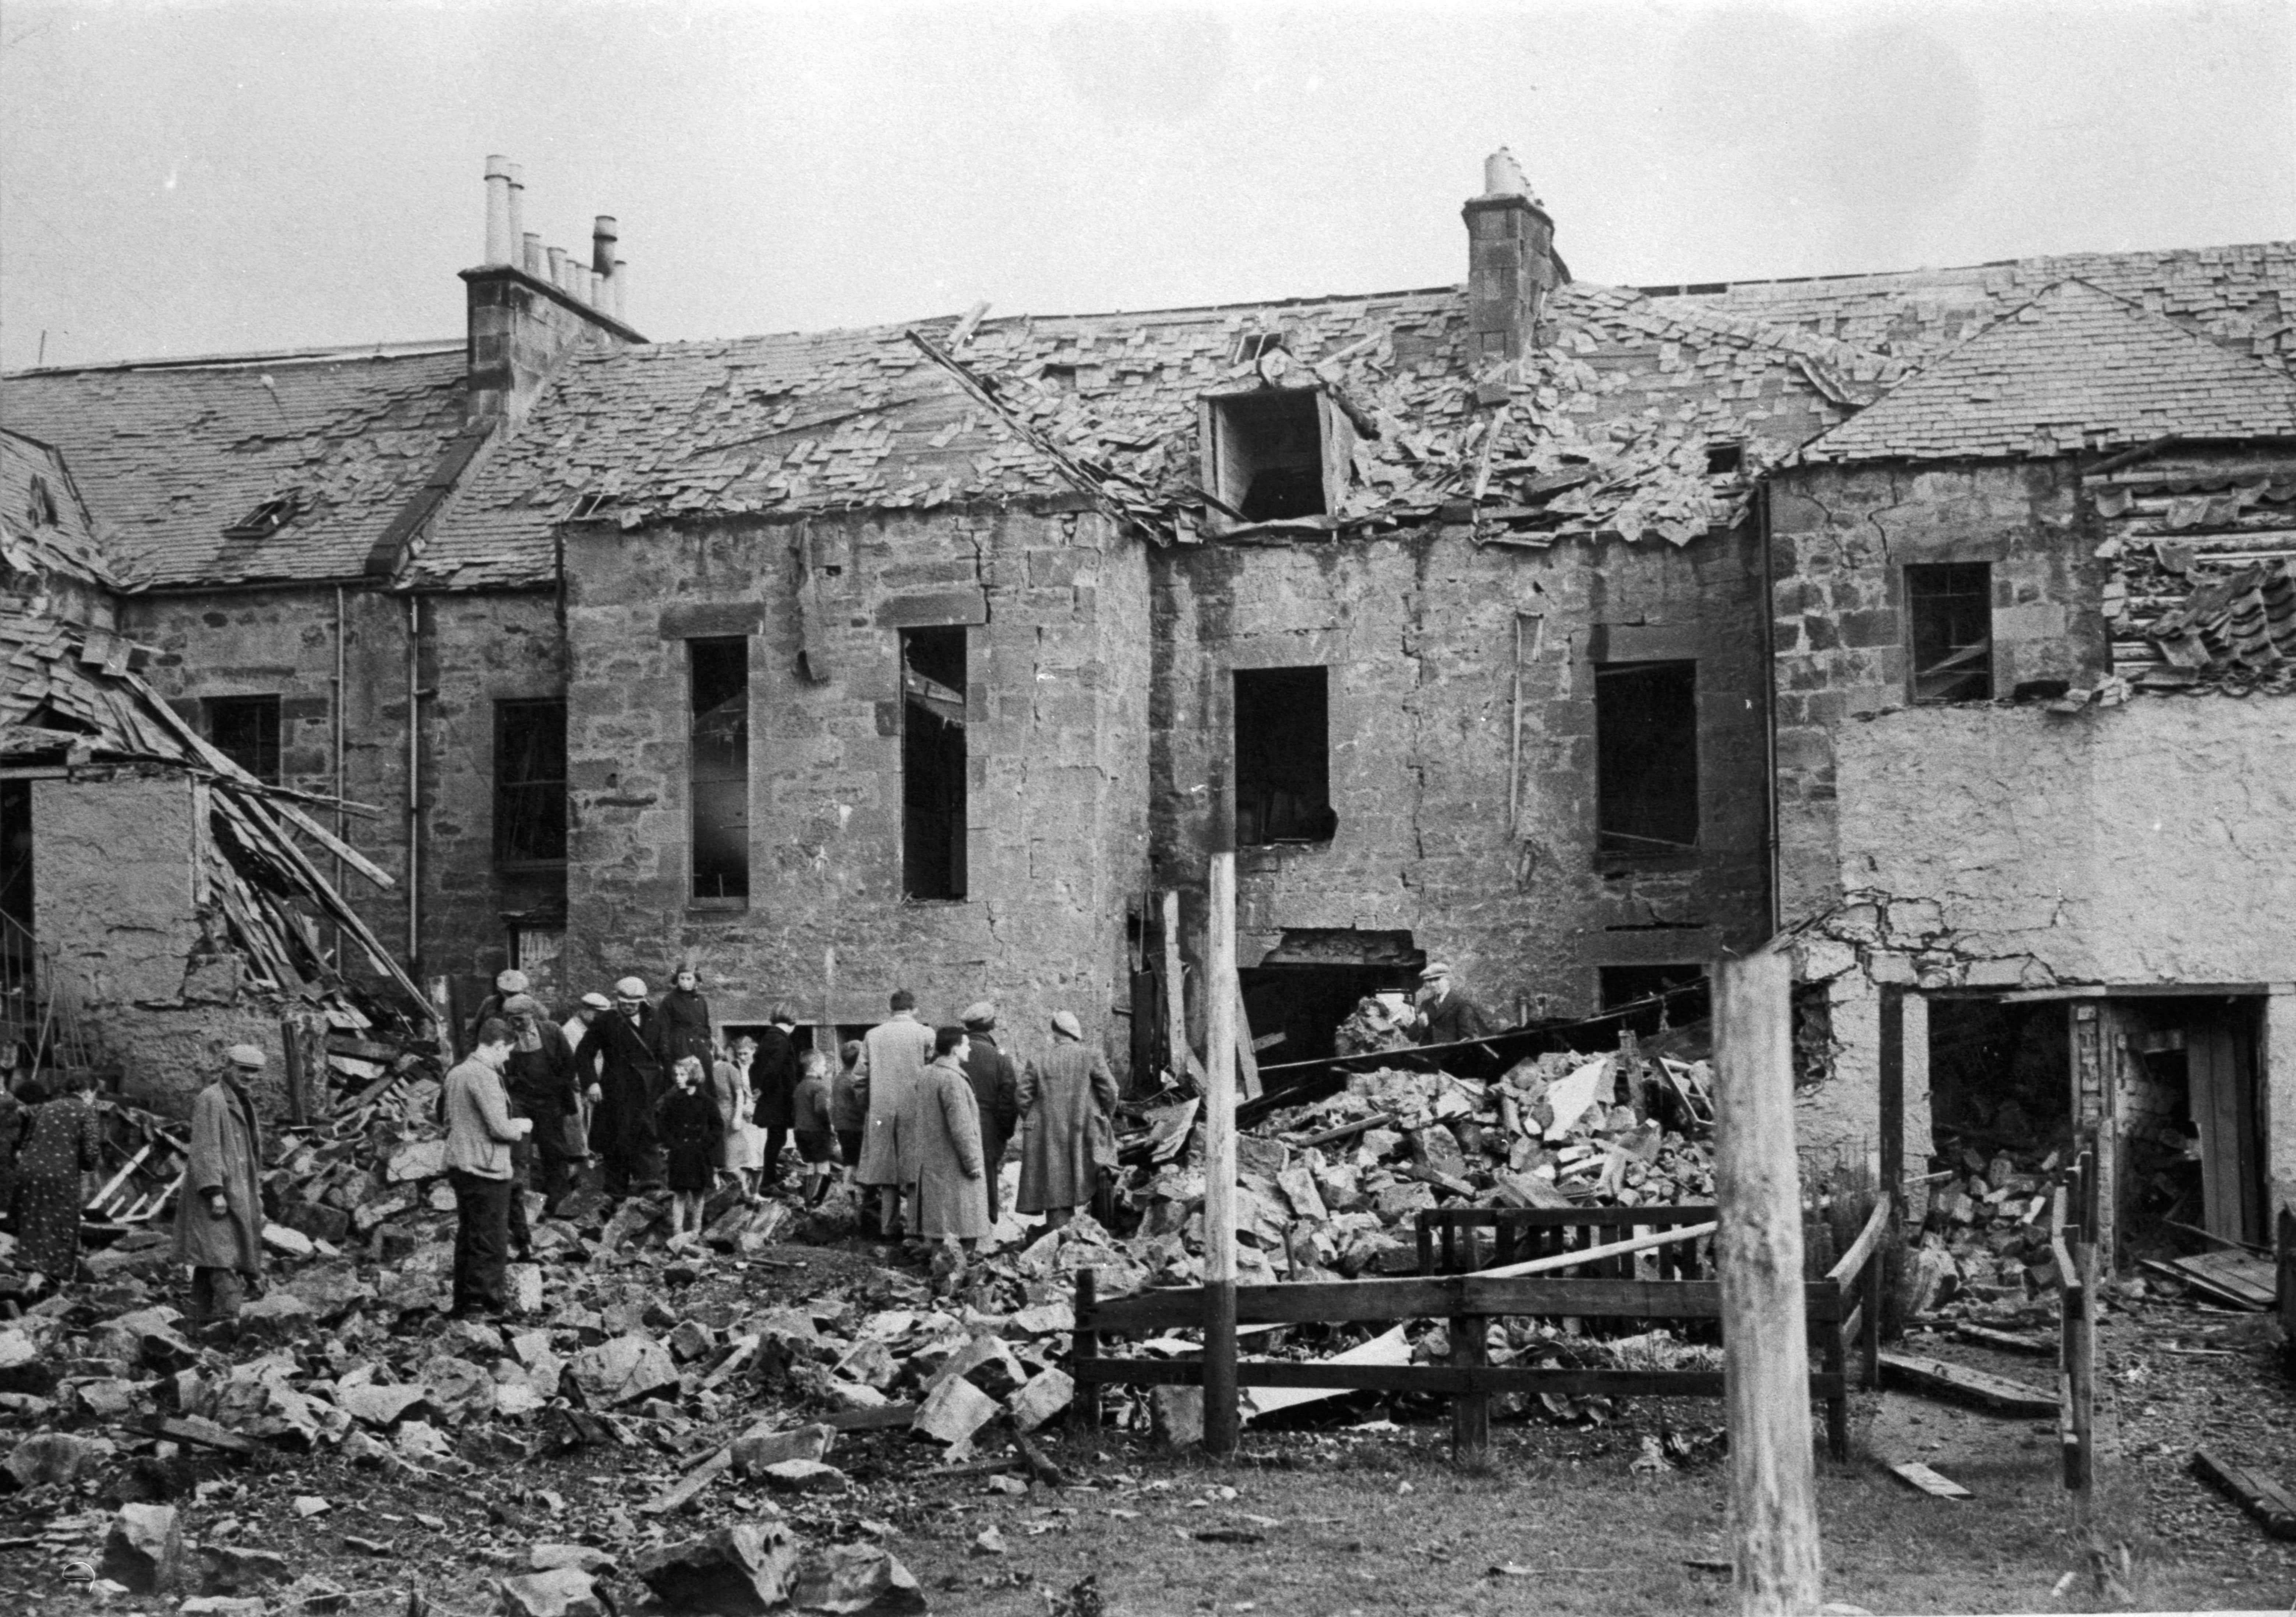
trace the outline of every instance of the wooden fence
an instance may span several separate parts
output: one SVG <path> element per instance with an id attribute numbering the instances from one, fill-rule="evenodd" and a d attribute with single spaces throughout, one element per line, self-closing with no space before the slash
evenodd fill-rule
<path id="1" fill-rule="evenodd" d="M 1391 1278 L 1237 1286 L 1236 1324 L 1385 1324 L 1430 1317 L 1449 1319 L 1449 1355 L 1443 1364 L 1394 1366 L 1257 1360 L 1237 1360 L 1233 1374 L 1237 1385 L 1448 1395 L 1453 1401 L 1455 1451 L 1471 1459 L 1488 1443 L 1488 1399 L 1495 1392 L 1722 1397 L 1723 1371 L 1518 1367 L 1486 1363 L 1485 1327 L 1496 1317 L 1659 1321 L 1719 1319 L 1722 1290 L 1685 1245 L 1656 1247 L 1662 1278 L 1635 1278 L 1635 1254 L 1618 1254 L 1566 1267 L 1597 1271 L 1490 1277 L 1463 1267 L 1481 1255 L 1480 1232 L 1490 1231 L 1495 1262 L 1568 1256 L 1572 1229 L 1587 1236 L 1626 1227 L 1674 1228 L 1712 1221 L 1711 1206 L 1541 1210 L 1463 1209 L 1423 1216 L 1420 1235 L 1422 1267 L 1432 1269 L 1439 1255 L 1462 1265 L 1460 1271 Z M 1106 1301 L 1098 1298 L 1095 1270 L 1076 1277 L 1072 1419 L 1082 1427 L 1099 1425 L 1102 1385 L 1202 1384 L 1204 1358 L 1131 1359 L 1106 1355 L 1107 1339 L 1200 1327 L 1206 1315 L 1203 1287 L 1160 1288 Z M 1876 1207 L 1850 1248 L 1823 1278 L 1804 1283 L 1808 1320 L 1819 1365 L 1809 1376 L 1811 1397 L 1826 1402 L 1829 1448 L 1837 1458 L 1847 1456 L 1850 1348 L 1859 1345 L 1858 1380 L 1877 1386 L 1882 1239 L 1890 1220 L 1886 1199 Z"/>

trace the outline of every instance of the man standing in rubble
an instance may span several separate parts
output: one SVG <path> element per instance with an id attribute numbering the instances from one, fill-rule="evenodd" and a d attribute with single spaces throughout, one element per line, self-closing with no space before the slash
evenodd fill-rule
<path id="1" fill-rule="evenodd" d="M 443 1092 L 447 1129 L 446 1164 L 456 1201 L 457 1224 L 453 1271 L 453 1318 L 500 1317 L 507 1308 L 505 1273 L 511 1232 L 510 1208 L 519 1190 L 513 1174 L 512 1147 L 529 1136 L 535 1125 L 530 1118 L 513 1118 L 501 1075 L 513 1049 L 512 1027 L 501 1018 L 488 1018 L 476 1032 L 472 1053 L 447 1074 Z"/>
<path id="2" fill-rule="evenodd" d="M 593 1154 L 590 1140 L 592 1104 L 598 1091 L 603 1064 L 603 1043 L 589 1039 L 590 1030 L 602 1015 L 613 1010 L 613 1002 L 603 994 L 594 991 L 584 993 L 561 1031 L 571 1052 L 578 1109 L 577 1128 L 570 1136 L 569 1151 L 576 1161 L 587 1164 Z"/>
<path id="3" fill-rule="evenodd" d="M 603 1160 L 604 1193 L 617 1201 L 659 1178 L 655 1108 L 665 1088 L 664 1074 L 656 1048 L 655 1020 L 643 979 L 630 976 L 615 984 L 615 1006 L 595 1017 L 584 1041 L 585 1051 L 596 1045 L 597 1079 L 588 1092 L 594 1107 L 591 1149 Z"/>
<path id="4" fill-rule="evenodd" d="M 1457 986 L 1451 966 L 1439 960 L 1430 964 L 1421 975 L 1421 986 L 1415 997 L 1418 1017 L 1418 1042 L 1423 1045 L 1442 1045 L 1470 1041 L 1488 1037 L 1494 1030 L 1489 1017 L 1472 998 Z"/>
<path id="5" fill-rule="evenodd" d="M 1000 1049 L 995 1033 L 997 1017 L 996 1005 L 985 1000 L 967 1009 L 961 1017 L 967 1036 L 963 1069 L 977 1101 L 981 1152 L 987 1165 L 983 1178 L 988 1216 L 992 1226 L 1000 1215 L 999 1167 L 1019 1116 L 1018 1073 L 1013 1060 Z"/>
<path id="6" fill-rule="evenodd" d="M 866 1033 L 855 1071 L 856 1096 L 867 1113 L 857 1179 L 866 1199 L 873 1189 L 877 1220 L 873 1231 L 865 1208 L 863 1231 L 892 1239 L 902 1232 L 904 1196 L 916 1180 L 915 1143 L 901 1139 L 898 1120 L 934 1051 L 935 1033 L 916 1018 L 914 993 L 902 988 L 890 997 L 890 1017 Z"/>
<path id="7" fill-rule="evenodd" d="M 533 1120 L 532 1136 L 513 1147 L 514 1181 L 523 1185 L 538 1167 L 533 1187 L 544 1198 L 543 1216 L 553 1215 L 570 1187 L 571 1158 L 567 1145 L 567 1123 L 577 1106 L 574 1057 L 560 1029 L 544 1015 L 541 1005 L 529 994 L 512 995 L 502 1008 L 514 1040 L 503 1073 L 513 1115 Z M 518 1194 L 511 1202 L 513 1239 L 523 1257 L 531 1250 L 531 1239 Z"/>
<path id="8" fill-rule="evenodd" d="M 1021 1174 L 1015 1205 L 1019 1213 L 1045 1213 L 1048 1228 L 1057 1229 L 1069 1222 L 1076 1208 L 1091 1201 L 1097 1188 L 1103 1157 L 1112 1146 L 1117 1090 L 1112 1074 L 1101 1051 L 1085 1045 L 1081 1023 L 1065 1009 L 1053 1017 L 1054 1047 L 1042 1058 L 1027 1063 L 1020 1082 L 1017 1100 L 1022 1121 Z"/>
<path id="9" fill-rule="evenodd" d="M 187 1163 L 178 1196 L 173 1261 L 193 1266 L 189 1318 L 196 1324 L 236 1319 L 250 1284 L 263 1270 L 260 1131 L 255 1109 L 243 1085 L 266 1065 L 263 1050 L 242 1043 L 226 1050 L 224 1066 L 194 1100 Z"/>

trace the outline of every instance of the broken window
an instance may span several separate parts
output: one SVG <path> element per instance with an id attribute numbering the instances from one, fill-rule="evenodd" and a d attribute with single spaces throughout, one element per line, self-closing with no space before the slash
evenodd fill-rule
<path id="1" fill-rule="evenodd" d="M 562 862 L 567 856 L 566 775 L 567 707 L 563 700 L 505 700 L 496 703 L 494 820 L 496 859 L 502 865 Z"/>
<path id="2" fill-rule="evenodd" d="M 1990 565 L 1984 562 L 1907 566 L 1904 574 L 1912 676 L 1911 697 L 1917 704 L 1988 700 L 1992 697 Z"/>
<path id="3" fill-rule="evenodd" d="M 1601 1008 L 1605 1011 L 1628 1010 L 1620 1024 L 1641 1036 L 1652 1036 L 1667 1028 L 1682 1026 L 1706 1019 L 1710 1011 L 1706 968 L 1699 963 L 1605 966 L 1597 968 Z"/>
<path id="4" fill-rule="evenodd" d="M 1336 818 L 1329 801 L 1327 669 L 1320 666 L 1235 671 L 1234 677 L 1234 770 L 1235 837 L 1239 845 L 1329 842 L 1335 834 Z"/>
<path id="5" fill-rule="evenodd" d="M 207 698 L 205 704 L 210 744 L 250 774 L 267 784 L 278 784 L 281 772 L 281 698 L 276 695 Z"/>
<path id="6" fill-rule="evenodd" d="M 1207 399 L 1207 491 L 1237 519 L 1255 524 L 1329 514 L 1336 503 L 1335 486 L 1344 474 L 1344 445 L 1339 436 L 1342 422 L 1321 392 L 1311 388 L 1273 388 Z"/>
<path id="7" fill-rule="evenodd" d="M 749 896 L 748 775 L 749 641 L 745 636 L 688 640 L 690 711 L 689 771 L 691 871 L 693 900 L 698 903 L 743 902 Z"/>
<path id="8" fill-rule="evenodd" d="M 301 506 L 299 491 L 290 490 L 264 500 L 239 521 L 225 527 L 225 536 L 236 539 L 258 539 L 271 536 L 294 519 Z"/>
<path id="9" fill-rule="evenodd" d="M 901 634 L 903 700 L 902 755 L 905 895 L 914 900 L 962 900 L 967 894 L 966 632 L 962 626 L 913 629 Z"/>
<path id="10" fill-rule="evenodd" d="M 1706 446 L 1706 470 L 1709 476 L 1737 475 L 1742 470 L 1743 462 L 1742 445 L 1730 442 L 1714 442 Z"/>
<path id="11" fill-rule="evenodd" d="M 1699 830 L 1695 665 L 1694 661 L 1597 665 L 1595 671 L 1596 780 L 1598 852 L 1617 855 L 1663 855 L 1694 851 Z"/>

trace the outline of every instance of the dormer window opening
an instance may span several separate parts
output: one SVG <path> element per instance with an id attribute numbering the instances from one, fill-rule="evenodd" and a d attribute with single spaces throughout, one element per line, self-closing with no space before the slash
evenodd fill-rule
<path id="1" fill-rule="evenodd" d="M 300 490 L 288 490 L 263 501 L 239 521 L 224 528 L 225 536 L 235 539 L 262 539 L 271 536 L 289 524 L 299 513 L 301 502 Z"/>
<path id="2" fill-rule="evenodd" d="M 35 474 L 30 480 L 27 513 L 29 526 L 35 528 L 55 526 L 58 521 L 57 510 L 52 491 L 45 478 Z"/>
<path id="3" fill-rule="evenodd" d="M 1250 524 L 1326 516 L 1336 509 L 1348 461 L 1350 430 L 1345 418 L 1318 388 L 1271 388 L 1206 398 L 1204 421 L 1207 491 Z"/>

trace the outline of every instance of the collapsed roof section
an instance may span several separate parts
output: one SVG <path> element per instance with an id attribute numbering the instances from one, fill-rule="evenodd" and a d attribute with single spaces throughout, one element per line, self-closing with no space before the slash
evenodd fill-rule
<path id="1" fill-rule="evenodd" d="M 178 770 L 190 778 L 206 809 L 194 816 L 198 845 L 191 852 L 191 882 L 201 909 L 214 909 L 255 981 L 283 996 L 324 994 L 340 980 L 320 944 L 316 925 L 330 921 L 417 1006 L 424 997 L 294 839 L 298 833 L 381 887 L 392 885 L 389 875 L 295 807 L 292 793 L 263 785 L 198 736 L 135 672 L 139 649 L 117 635 L 0 606 L 0 763 L 15 767 L 128 765 Z"/>
<path id="2" fill-rule="evenodd" d="M 5 422 L 60 449 L 84 479 L 91 510 L 106 534 L 106 555 L 127 588 L 173 588 L 357 579 L 400 510 L 417 498 L 464 428 L 464 346 L 448 345 L 37 371 L 5 379 Z"/>
<path id="3" fill-rule="evenodd" d="M 117 588 L 117 581 L 102 551 L 97 525 L 62 455 L 51 445 L 13 431 L 0 428 L 0 559 L 9 573 L 31 578 L 58 576 L 100 588 Z"/>

